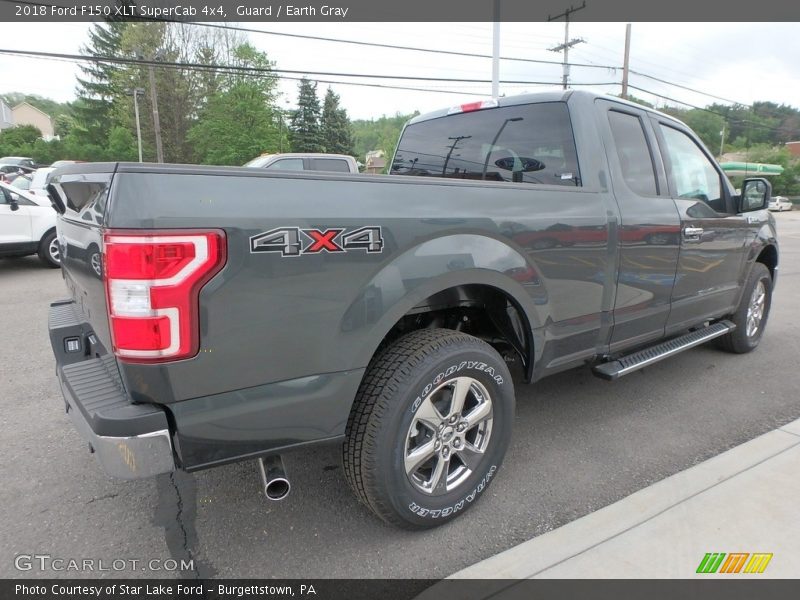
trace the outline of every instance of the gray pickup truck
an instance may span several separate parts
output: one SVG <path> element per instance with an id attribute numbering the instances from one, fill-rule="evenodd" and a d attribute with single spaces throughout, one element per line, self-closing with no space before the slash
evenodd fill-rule
<path id="1" fill-rule="evenodd" d="M 344 473 L 356 496 L 382 519 L 405 528 L 427 528 L 455 518 L 476 502 L 497 474 L 511 438 L 515 399 L 513 378 L 529 383 L 566 369 L 588 364 L 600 378 L 613 379 L 714 338 L 722 349 L 742 354 L 756 348 L 764 331 L 779 265 L 775 223 L 766 206 L 771 189 L 766 179 L 746 179 L 738 196 L 708 151 L 685 125 L 666 115 L 615 98 L 567 90 L 464 105 L 414 118 L 404 129 L 388 176 L 146 164 L 80 164 L 59 169 L 49 190 L 59 213 L 58 232 L 64 279 L 72 297 L 51 306 L 49 329 L 67 412 L 111 476 L 134 479 L 181 469 L 189 472 L 253 458 L 268 498 L 283 499 L 291 487 L 280 454 L 315 443 L 341 444 Z"/>

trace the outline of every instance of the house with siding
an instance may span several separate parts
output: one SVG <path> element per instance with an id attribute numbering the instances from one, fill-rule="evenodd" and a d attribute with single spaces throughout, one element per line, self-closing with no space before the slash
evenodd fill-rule
<path id="1" fill-rule="evenodd" d="M 41 131 L 43 139 L 48 141 L 54 138 L 54 128 L 52 120 L 50 116 L 39 109 L 26 102 L 23 102 L 13 107 L 12 111 L 13 115 L 13 124 L 16 126 L 31 125 L 37 128 Z"/>

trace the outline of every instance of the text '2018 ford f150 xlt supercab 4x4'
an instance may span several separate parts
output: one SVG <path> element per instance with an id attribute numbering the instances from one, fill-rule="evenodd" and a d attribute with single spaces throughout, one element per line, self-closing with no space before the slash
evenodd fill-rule
<path id="1" fill-rule="evenodd" d="M 774 220 L 765 207 L 771 191 L 766 179 L 745 180 L 739 196 L 696 136 L 678 120 L 635 104 L 588 92 L 545 93 L 464 105 L 414 118 L 404 129 L 387 176 L 167 165 L 83 164 L 59 169 L 49 189 L 59 210 L 58 233 L 64 278 L 72 297 L 50 307 L 50 336 L 67 410 L 109 474 L 126 478 L 148 477 L 179 468 L 190 472 L 245 459 L 256 459 L 268 497 L 281 498 L 290 490 L 280 454 L 316 442 L 341 444 L 345 476 L 357 497 L 385 521 L 406 528 L 427 528 L 459 516 L 479 499 L 497 474 L 511 438 L 515 396 L 507 361 L 517 361 L 524 382 L 588 363 L 601 378 L 613 379 L 713 338 L 727 351 L 742 353 L 756 348 L 764 330 L 779 266 Z"/>

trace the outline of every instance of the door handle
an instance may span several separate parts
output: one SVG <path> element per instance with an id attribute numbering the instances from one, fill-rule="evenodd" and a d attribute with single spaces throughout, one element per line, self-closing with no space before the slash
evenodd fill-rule
<path id="1" fill-rule="evenodd" d="M 684 239 L 691 241 L 699 241 L 704 231 L 704 228 L 688 226 L 684 228 L 683 233 Z"/>

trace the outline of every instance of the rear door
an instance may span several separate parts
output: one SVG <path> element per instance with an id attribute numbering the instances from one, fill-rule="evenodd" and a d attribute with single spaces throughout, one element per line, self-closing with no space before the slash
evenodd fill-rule
<path id="1" fill-rule="evenodd" d="M 679 250 L 679 216 L 667 188 L 664 167 L 658 152 L 653 130 L 646 112 L 628 105 L 599 99 L 599 127 L 606 146 L 614 193 L 619 208 L 620 218 L 617 235 L 618 243 L 618 275 L 614 305 L 614 322 L 610 345 L 611 352 L 663 337 L 667 322 Z"/>
<path id="2" fill-rule="evenodd" d="M 731 185 L 707 150 L 692 132 L 682 124 L 666 119 L 653 117 L 653 123 L 666 170 L 670 192 L 678 211 L 681 221 L 680 254 L 676 281 L 673 293 L 671 310 L 667 325 L 667 333 L 676 332 L 701 323 L 706 320 L 723 316 L 732 312 L 738 299 L 749 224 L 743 215 L 737 214 Z"/>
<path id="3" fill-rule="evenodd" d="M 350 173 L 351 169 L 347 160 L 342 158 L 329 158 L 315 157 L 310 159 L 312 164 L 310 170 L 328 172 L 337 172 Z"/>

